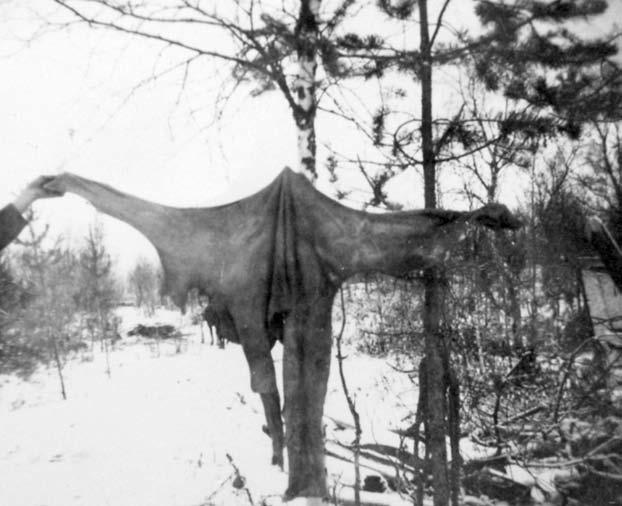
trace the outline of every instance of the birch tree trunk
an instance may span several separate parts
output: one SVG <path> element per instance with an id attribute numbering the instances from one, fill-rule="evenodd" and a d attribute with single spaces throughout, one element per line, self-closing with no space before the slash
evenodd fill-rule
<path id="1" fill-rule="evenodd" d="M 319 34 L 318 24 L 321 0 L 301 0 L 299 15 L 295 29 L 298 64 L 297 74 L 293 84 L 293 88 L 296 104 L 293 113 L 297 131 L 298 163 L 298 170 L 313 182 L 317 179 L 316 164 L 316 149 L 315 120 L 317 108 L 316 96 L 317 46 Z"/>

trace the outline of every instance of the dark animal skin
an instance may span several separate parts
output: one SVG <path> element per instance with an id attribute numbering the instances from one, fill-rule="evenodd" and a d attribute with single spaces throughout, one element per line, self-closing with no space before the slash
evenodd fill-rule
<path id="1" fill-rule="evenodd" d="M 250 368 L 252 390 L 261 395 L 273 448 L 272 463 L 282 466 L 284 441 L 288 452 L 289 481 L 285 497 L 328 497 L 325 472 L 322 421 L 331 354 L 331 310 L 333 299 L 341 283 L 354 274 L 374 271 L 396 276 L 443 262 L 464 236 L 467 224 L 474 223 L 495 229 L 518 228 L 521 224 L 503 205 L 492 204 L 473 212 L 426 210 L 385 213 L 367 213 L 346 207 L 317 191 L 305 177 L 286 168 L 270 185 L 253 195 L 228 205 L 206 208 L 176 208 L 159 205 L 122 193 L 108 186 L 70 174 L 61 174 L 48 186 L 55 192 L 69 191 L 85 198 L 101 211 L 130 224 L 143 233 L 156 246 L 165 274 L 165 289 L 183 310 L 189 289 L 195 288 L 208 295 L 225 323 L 221 324 L 226 340 L 240 343 Z M 278 339 L 283 342 L 284 416 L 287 432 L 284 438 L 279 394 L 270 350 Z"/>
<path id="2" fill-rule="evenodd" d="M 210 344 L 214 346 L 214 337 L 213 328 L 216 328 L 217 338 L 218 348 L 225 349 L 226 339 L 224 336 L 227 332 L 227 330 L 230 326 L 227 321 L 230 318 L 228 314 L 223 313 L 219 313 L 217 309 L 211 304 L 204 308 L 201 314 L 202 321 L 206 322 L 210 335 L 211 340 Z"/>

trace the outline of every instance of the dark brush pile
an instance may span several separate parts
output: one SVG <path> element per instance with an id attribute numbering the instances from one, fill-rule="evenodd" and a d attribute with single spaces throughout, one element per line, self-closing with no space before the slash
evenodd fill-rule
<path id="1" fill-rule="evenodd" d="M 166 339 L 177 337 L 177 329 L 172 325 L 164 324 L 166 325 L 148 325 L 138 324 L 128 332 L 128 336 L 140 336 L 149 338 Z"/>

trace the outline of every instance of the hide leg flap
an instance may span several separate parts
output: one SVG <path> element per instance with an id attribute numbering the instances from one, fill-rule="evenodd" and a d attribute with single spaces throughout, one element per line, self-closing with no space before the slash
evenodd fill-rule
<path id="1" fill-rule="evenodd" d="M 249 364 L 251 381 L 251 388 L 253 392 L 262 394 L 273 393 L 278 393 L 276 382 L 276 377 L 274 365 L 271 355 L 269 354 L 266 356 L 255 356 L 249 357 L 247 354 L 247 359 Z"/>
<path id="2" fill-rule="evenodd" d="M 241 344 L 250 369 L 250 378 L 252 391 L 259 394 L 278 393 L 275 369 L 271 353 L 271 348 L 269 340 L 264 331 L 252 331 L 248 328 L 239 331 L 240 344 Z"/>
<path id="3" fill-rule="evenodd" d="M 308 307 L 298 307 L 298 312 L 286 322 L 284 337 L 284 354 L 283 358 L 286 436 L 289 466 L 289 479 L 285 498 L 304 497 L 316 497 L 323 498 L 328 496 L 324 457 L 324 441 L 322 423 L 324 401 L 326 395 L 331 353 L 331 309 L 332 297 L 316 298 Z"/>
<path id="4" fill-rule="evenodd" d="M 271 437 L 273 450 L 272 459 L 272 464 L 283 467 L 283 457 L 284 437 L 280 406 L 280 397 L 278 392 L 274 365 L 271 354 L 271 343 L 265 330 L 257 330 L 257 322 L 253 325 L 238 325 L 238 332 L 243 350 L 249 366 L 252 391 L 260 394 L 263 404 L 267 424 L 266 431 Z"/>

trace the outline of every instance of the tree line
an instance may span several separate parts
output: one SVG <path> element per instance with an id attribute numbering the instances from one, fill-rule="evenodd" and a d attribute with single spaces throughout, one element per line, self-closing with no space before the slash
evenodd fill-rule
<path id="1" fill-rule="evenodd" d="M 161 276 L 157 267 L 144 259 L 139 259 L 125 280 L 121 278 L 105 245 L 105 232 L 102 224 L 97 221 L 90 225 L 86 234 L 78 244 L 71 246 L 61 237 L 50 237 L 48 225 L 31 213 L 28 227 L 17 242 L 0 256 L 0 373 L 15 373 L 28 377 L 40 364 L 51 364 L 57 369 L 62 397 L 67 395 L 63 372 L 64 365 L 73 352 L 99 347 L 108 356 L 111 346 L 121 338 L 119 329 L 120 321 L 114 310 L 128 298 L 148 314 L 152 314 L 156 306 L 161 304 L 160 287 Z M 108 359 L 106 373 L 110 374 Z"/>

